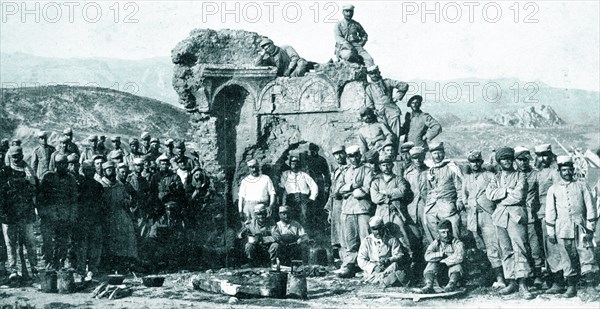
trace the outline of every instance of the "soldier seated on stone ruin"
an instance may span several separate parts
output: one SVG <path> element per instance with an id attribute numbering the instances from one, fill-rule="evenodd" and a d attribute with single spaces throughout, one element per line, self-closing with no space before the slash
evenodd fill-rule
<path id="1" fill-rule="evenodd" d="M 304 76 L 309 69 L 309 63 L 298 54 L 293 47 L 285 45 L 278 46 L 274 45 L 273 41 L 267 38 L 263 38 L 260 42 L 261 50 L 255 60 L 255 66 L 272 66 L 277 67 L 277 76 L 294 77 L 299 77 Z"/>

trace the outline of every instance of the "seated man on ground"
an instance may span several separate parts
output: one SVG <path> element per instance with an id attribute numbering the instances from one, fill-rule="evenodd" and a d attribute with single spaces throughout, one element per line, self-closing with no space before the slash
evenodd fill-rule
<path id="1" fill-rule="evenodd" d="M 274 239 L 271 234 L 273 226 L 267 219 L 267 211 L 264 204 L 257 204 L 254 209 L 254 216 L 252 220 L 244 225 L 238 235 L 238 238 L 243 238 L 247 237 L 247 241 L 244 247 L 245 255 L 249 262 L 251 267 L 261 266 L 266 259 L 267 255 L 274 251 L 270 250 L 270 248 L 274 243 Z M 270 256 L 271 262 L 277 258 L 273 256 Z"/>
<path id="2" fill-rule="evenodd" d="M 269 247 L 269 251 L 271 258 L 271 263 L 275 265 L 278 257 L 282 263 L 289 264 L 292 260 L 302 258 L 303 248 L 305 244 L 309 241 L 308 235 L 305 233 L 304 229 L 297 221 L 291 220 L 289 216 L 290 210 L 288 206 L 281 206 L 279 209 L 279 213 L 280 221 L 278 221 L 272 231 L 275 242 Z"/>
<path id="3" fill-rule="evenodd" d="M 235 232 L 227 223 L 224 216 L 220 213 L 213 216 L 213 221 L 215 229 L 208 235 L 205 245 L 202 247 L 203 261 L 205 261 L 210 268 L 217 268 L 230 267 L 235 262 L 234 259 L 237 255 L 235 248 L 236 236 Z"/>
<path id="4" fill-rule="evenodd" d="M 386 286 L 402 285 L 406 286 L 408 282 L 406 267 L 410 264 L 399 241 L 388 232 L 381 217 L 375 216 L 369 219 L 369 223 L 372 233 L 363 240 L 358 251 L 357 261 L 359 266 L 365 273 L 365 281 L 376 283 L 380 283 Z"/>
<path id="5" fill-rule="evenodd" d="M 420 291 L 420 293 L 427 294 L 435 293 L 433 286 L 435 280 L 440 279 L 441 275 L 447 272 L 449 280 L 443 292 L 451 292 L 457 289 L 462 278 L 462 268 L 461 264 L 465 255 L 464 246 L 461 241 L 453 237 L 452 227 L 451 222 L 447 220 L 443 220 L 438 225 L 438 233 L 439 237 L 430 244 L 425 253 L 425 259 L 427 265 L 424 271 L 424 276 L 425 286 Z"/>

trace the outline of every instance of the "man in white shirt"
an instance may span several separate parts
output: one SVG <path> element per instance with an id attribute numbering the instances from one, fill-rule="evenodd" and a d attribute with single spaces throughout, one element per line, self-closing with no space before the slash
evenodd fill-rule
<path id="1" fill-rule="evenodd" d="M 249 222 L 254 214 L 254 206 L 259 204 L 270 205 L 267 209 L 269 217 L 275 204 L 275 190 L 271 179 L 266 175 L 260 175 L 260 168 L 257 160 L 253 159 L 247 162 L 247 165 L 251 173 L 243 179 L 240 184 L 238 196 L 238 210 L 243 217 L 244 221 Z"/>
<path id="2" fill-rule="evenodd" d="M 298 155 L 292 155 L 290 158 L 290 166 L 291 170 L 283 171 L 281 178 L 280 187 L 284 188 L 285 192 L 283 203 L 291 207 L 294 218 L 299 220 L 302 225 L 306 225 L 307 213 L 308 205 L 314 202 L 318 194 L 318 187 L 316 183 L 307 173 L 300 171 L 300 163 Z"/>

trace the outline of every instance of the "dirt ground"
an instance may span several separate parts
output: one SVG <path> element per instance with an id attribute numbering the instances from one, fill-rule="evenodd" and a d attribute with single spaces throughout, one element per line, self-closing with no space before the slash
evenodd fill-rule
<path id="1" fill-rule="evenodd" d="M 133 295 L 125 298 L 114 300 L 91 298 L 92 285 L 82 292 L 70 294 L 50 294 L 39 291 L 39 282 L 33 281 L 16 288 L 5 286 L 0 287 L 0 308 L 155 308 L 183 308 L 187 307 L 202 308 L 301 308 L 309 307 L 322 308 L 411 307 L 418 308 L 424 307 L 475 308 L 600 308 L 600 298 L 599 293 L 591 289 L 580 288 L 578 298 L 564 299 L 559 296 L 543 294 L 539 291 L 534 290 L 535 299 L 529 301 L 520 299 L 518 294 L 500 296 L 494 289 L 477 287 L 467 284 L 467 292 L 460 297 L 449 299 L 427 299 L 416 301 L 409 299 L 397 299 L 390 297 L 368 297 L 363 293 L 376 292 L 408 292 L 403 288 L 388 288 L 384 290 L 380 287 L 362 283 L 359 277 L 352 279 L 338 279 L 332 273 L 324 277 L 307 278 L 309 300 L 254 298 L 240 299 L 234 304 L 229 304 L 231 297 L 223 295 L 194 290 L 191 283 L 193 272 L 168 274 L 163 288 L 146 288 L 132 277 L 126 278 L 124 283 L 133 288 Z"/>

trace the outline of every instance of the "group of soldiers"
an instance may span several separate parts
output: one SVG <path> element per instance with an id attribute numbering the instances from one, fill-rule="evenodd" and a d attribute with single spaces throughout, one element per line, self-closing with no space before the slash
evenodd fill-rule
<path id="1" fill-rule="evenodd" d="M 187 154 L 185 142 L 169 139 L 164 144 L 165 151 L 160 152 L 161 142 L 145 131 L 139 138 L 130 139 L 128 152 L 123 148 L 119 136 L 113 137 L 111 151 L 107 150 L 103 139 L 93 134 L 87 140 L 87 147 L 81 151 L 73 141 L 73 131 L 69 127 L 63 131 L 57 148 L 48 144 L 48 133 L 42 131 L 37 134 L 39 145 L 31 153 L 29 163 L 25 159 L 20 140 L 2 141 L 0 148 L 3 163 L 0 169 L 0 219 L 3 229 L 3 242 L 7 248 L 0 253 L 0 272 L 4 273 L 7 257 L 10 277 L 18 277 L 17 253 L 21 253 L 21 276 L 29 277 L 22 249 L 26 250 L 31 273 L 35 275 L 38 271 L 37 241 L 34 234 L 34 225 L 39 217 L 42 242 L 41 251 L 46 269 L 54 270 L 70 268 L 82 276 L 90 277 L 99 271 L 127 270 L 141 260 L 156 264 L 156 258 L 173 259 L 173 255 L 156 256 L 157 251 L 166 246 L 157 243 L 157 239 L 167 239 L 171 242 L 180 244 L 189 233 L 184 232 L 200 227 L 200 218 L 206 215 L 205 207 L 212 194 L 210 179 L 200 167 L 198 158 Z"/>

